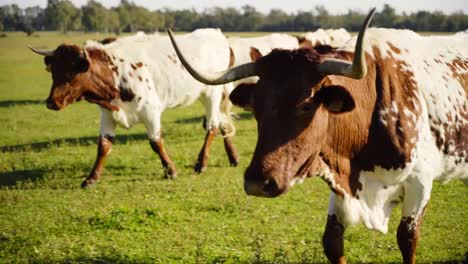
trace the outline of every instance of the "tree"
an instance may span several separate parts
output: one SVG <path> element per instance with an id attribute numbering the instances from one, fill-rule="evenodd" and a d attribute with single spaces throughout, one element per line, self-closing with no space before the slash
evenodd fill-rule
<path id="1" fill-rule="evenodd" d="M 280 9 L 272 9 L 266 17 L 264 21 L 265 21 L 263 26 L 262 29 L 264 31 L 292 31 L 293 29 L 291 25 L 292 24 L 290 16 L 287 13 Z"/>
<path id="2" fill-rule="evenodd" d="M 375 24 L 381 27 L 392 27 L 396 24 L 397 18 L 396 12 L 394 8 L 387 4 L 385 4 L 383 9 L 380 13 L 376 14 L 375 20 Z"/>
<path id="3" fill-rule="evenodd" d="M 80 29 L 81 25 L 81 14 L 80 9 L 76 8 L 69 0 L 48 0 L 48 4 L 45 10 L 46 24 L 46 28 L 50 30 L 59 30 L 65 33 L 69 30 L 76 30 Z"/>
<path id="4" fill-rule="evenodd" d="M 108 12 L 105 7 L 101 4 L 93 0 L 90 0 L 86 5 L 82 7 L 82 25 L 86 31 L 91 31 L 108 32 L 109 30 L 107 23 L 109 21 L 107 20 Z"/>

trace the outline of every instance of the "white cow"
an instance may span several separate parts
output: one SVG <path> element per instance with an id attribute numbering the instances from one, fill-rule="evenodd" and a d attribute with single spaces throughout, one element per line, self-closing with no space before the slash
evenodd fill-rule
<path id="1" fill-rule="evenodd" d="M 257 37 L 246 38 L 236 37 L 232 37 L 228 38 L 228 42 L 233 54 L 233 66 L 236 66 L 255 61 L 264 55 L 268 54 L 274 49 L 295 49 L 299 47 L 297 38 L 286 34 L 274 33 L 273 34 Z M 258 79 L 255 77 L 252 77 L 234 82 L 234 87 L 241 83 L 246 83 L 244 82 L 253 83 Z"/>
<path id="2" fill-rule="evenodd" d="M 305 47 L 312 48 L 318 45 L 329 45 L 333 47 L 340 47 L 347 43 L 352 37 L 343 27 L 339 29 L 318 29 L 313 32 L 308 32 L 304 34 L 299 36 L 298 39 L 300 42 L 301 47 Z"/>
<path id="3" fill-rule="evenodd" d="M 157 34 L 148 35 L 141 33 L 132 36 L 120 38 L 116 40 L 108 39 L 105 45 L 95 41 L 87 41 L 83 49 L 74 45 L 61 45 L 53 51 L 32 50 L 44 56 L 47 69 L 52 72 L 53 83 L 46 107 L 53 110 L 59 110 L 78 100 L 83 99 L 99 105 L 101 112 L 101 125 L 97 159 L 91 173 L 81 185 L 85 187 L 96 182 L 100 177 L 105 158 L 110 152 L 117 124 L 127 129 L 138 123 L 143 123 L 146 127 L 151 147 L 159 155 L 167 177 L 176 177 L 176 168 L 164 149 L 161 134 L 161 114 L 167 109 L 191 104 L 199 98 L 206 108 L 207 122 L 207 137 L 197 161 L 196 170 L 200 173 L 207 165 L 209 147 L 219 128 L 223 132 L 226 150 L 232 165 L 237 165 L 237 157 L 229 136 L 233 129 L 229 111 L 228 96 L 231 85 L 216 87 L 203 84 L 193 79 L 179 61 L 171 45 L 168 37 Z M 176 37 L 185 49 L 190 51 L 189 57 L 192 63 L 207 71 L 220 71 L 229 68 L 230 54 L 227 40 L 219 29 L 200 29 L 188 34 Z"/>

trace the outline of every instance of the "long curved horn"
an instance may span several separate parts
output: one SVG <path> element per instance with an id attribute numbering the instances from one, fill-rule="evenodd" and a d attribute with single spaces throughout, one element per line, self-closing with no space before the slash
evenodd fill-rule
<path id="1" fill-rule="evenodd" d="M 34 52 L 41 55 L 46 56 L 52 56 L 54 55 L 54 51 L 52 50 L 42 50 L 36 49 L 30 46 L 27 47 L 32 50 Z"/>
<path id="2" fill-rule="evenodd" d="M 354 55 L 353 63 L 344 60 L 336 59 L 327 59 L 322 63 L 318 67 L 318 71 L 325 74 L 330 75 L 340 75 L 345 76 L 356 79 L 360 79 L 364 77 L 367 73 L 367 67 L 365 57 L 365 51 L 363 47 L 365 39 L 365 32 L 375 12 L 375 7 L 369 13 L 363 23 L 357 38 Z"/>
<path id="3" fill-rule="evenodd" d="M 213 73 L 201 73 L 196 70 L 189 64 L 187 60 L 181 52 L 175 40 L 172 30 L 168 28 L 168 33 L 173 46 L 181 62 L 190 74 L 197 80 L 203 83 L 210 85 L 218 85 L 227 83 L 242 79 L 248 77 L 252 76 L 256 76 L 255 67 L 255 63 L 249 63 L 243 64 L 238 66 L 224 71 Z"/>

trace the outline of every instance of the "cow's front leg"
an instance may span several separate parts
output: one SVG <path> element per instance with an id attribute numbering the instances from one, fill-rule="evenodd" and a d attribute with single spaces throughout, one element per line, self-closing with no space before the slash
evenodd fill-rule
<path id="1" fill-rule="evenodd" d="M 99 137 L 98 146 L 97 157 L 94 164 L 89 176 L 82 182 L 81 187 L 85 188 L 97 182 L 101 176 L 103 167 L 104 167 L 105 160 L 107 156 L 111 151 L 112 146 L 114 137 L 109 135 L 103 136 L 102 135 Z"/>
<path id="2" fill-rule="evenodd" d="M 209 154 L 210 147 L 212 142 L 216 136 L 218 128 L 212 128 L 208 130 L 206 134 L 204 143 L 200 152 L 198 156 L 198 158 L 194 168 L 197 173 L 199 173 L 203 172 L 206 168 L 208 164 Z"/>
<path id="3" fill-rule="evenodd" d="M 231 139 L 232 137 L 226 133 L 225 129 L 221 128 L 221 132 L 223 137 L 224 147 L 226 152 L 228 156 L 229 161 L 231 166 L 237 166 L 238 164 L 238 156 L 236 151 L 234 147 Z"/>
<path id="4" fill-rule="evenodd" d="M 164 148 L 162 138 L 157 138 L 159 139 L 151 140 L 150 138 L 150 145 L 153 150 L 153 151 L 157 153 L 161 161 L 161 163 L 164 169 L 164 177 L 167 178 L 172 179 L 176 178 L 177 174 L 177 172 L 173 161 L 172 161 Z"/>
<path id="5" fill-rule="evenodd" d="M 336 215 L 329 215 L 327 219 L 326 227 L 322 239 L 323 246 L 325 254 L 331 263 L 335 263 L 344 264 L 346 263 L 344 256 L 344 237 L 343 237 L 345 229 L 343 225 L 339 222 Z"/>
<path id="6" fill-rule="evenodd" d="M 345 229 L 344 225 L 340 222 L 337 216 L 337 211 L 336 206 L 337 198 L 335 193 L 331 192 L 329 200 L 328 212 L 328 216 L 326 225 L 324 233 L 322 238 L 322 242 L 325 254 L 331 263 L 335 263 L 344 264 L 346 263 L 344 256 L 344 233 Z"/>
<path id="7" fill-rule="evenodd" d="M 114 120 L 112 116 L 112 112 L 106 109 L 101 108 L 100 122 L 100 135 L 98 145 L 97 157 L 94 164 L 89 176 L 82 182 L 81 187 L 85 188 L 97 182 L 101 176 L 105 161 L 106 157 L 110 154 L 112 147 L 113 142 L 115 135 L 115 129 L 116 125 Z"/>
<path id="8" fill-rule="evenodd" d="M 412 264 L 416 263 L 416 250 L 420 232 L 420 226 L 421 226 L 425 210 L 430 198 L 430 194 L 432 187 L 432 183 L 430 180 L 414 178 L 416 179 L 410 179 L 404 186 L 405 190 L 412 190 L 405 193 L 405 196 L 403 200 L 402 217 L 397 232 L 397 240 L 403 259 L 403 263 L 408 264 Z"/>

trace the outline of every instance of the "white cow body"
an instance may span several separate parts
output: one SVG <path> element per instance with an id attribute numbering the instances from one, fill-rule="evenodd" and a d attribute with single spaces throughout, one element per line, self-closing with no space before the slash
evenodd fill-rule
<path id="1" fill-rule="evenodd" d="M 130 37 L 120 38 L 109 44 L 105 45 L 92 41 L 86 42 L 85 49 L 96 48 L 103 50 L 111 58 L 113 63 L 118 68 L 118 73 L 114 75 L 116 87 L 130 90 L 136 95 L 131 102 L 125 101 L 120 98 L 112 100 L 112 104 L 118 107 L 120 111 L 111 111 L 101 107 L 101 134 L 114 136 L 115 124 L 128 128 L 140 122 L 144 123 L 148 130 L 149 139 L 156 140 L 160 138 L 161 124 L 161 113 L 167 109 L 192 104 L 196 99 L 201 99 L 207 110 L 208 129 L 215 127 L 230 126 L 229 109 L 221 113 L 221 104 L 223 93 L 227 92 L 229 85 L 224 85 L 223 88 L 205 85 L 195 80 L 188 74 L 180 63 L 176 55 L 168 37 L 157 34 L 150 35 L 138 34 Z M 229 49 L 226 39 L 219 29 L 199 29 L 189 34 L 177 36 L 183 48 L 190 51 L 188 58 L 200 68 L 211 71 L 220 71 L 228 68 L 229 60 Z"/>
<path id="2" fill-rule="evenodd" d="M 304 39 L 309 41 L 312 47 L 319 44 L 324 45 L 329 45 L 333 47 L 341 47 L 347 43 L 352 37 L 344 28 L 336 29 L 327 29 L 325 30 L 320 28 L 313 32 L 308 32 L 303 35 Z"/>

